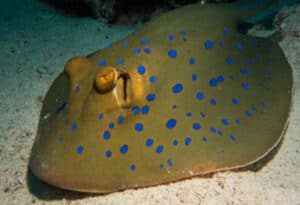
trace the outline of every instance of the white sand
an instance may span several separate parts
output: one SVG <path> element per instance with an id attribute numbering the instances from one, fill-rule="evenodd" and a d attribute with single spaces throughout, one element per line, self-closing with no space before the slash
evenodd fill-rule
<path id="1" fill-rule="evenodd" d="M 109 27 L 103 23 L 86 18 L 78 18 L 64 17 L 53 10 L 32 0 L 9 0 L 7 5 L 1 1 L 0 10 L 0 98 L 0 204 L 123 204 L 286 204 L 293 205 L 300 204 L 300 40 L 300 26 L 299 22 L 300 16 L 300 6 L 293 9 L 297 12 L 285 12 L 282 16 L 283 22 L 279 21 L 284 33 L 284 38 L 281 45 L 294 71 L 295 87 L 294 104 L 289 126 L 280 149 L 273 159 L 257 172 L 250 171 L 217 173 L 211 178 L 195 178 L 165 185 L 113 193 L 108 195 L 87 195 L 69 192 L 47 186 L 34 181 L 34 187 L 27 186 L 27 168 L 30 151 L 36 132 L 41 105 L 41 100 L 51 83 L 62 70 L 65 61 L 75 55 L 86 55 L 127 34 L 136 29 L 131 26 L 118 25 Z M 287 13 L 291 13 L 287 18 Z M 109 38 L 105 39 L 106 34 Z"/>

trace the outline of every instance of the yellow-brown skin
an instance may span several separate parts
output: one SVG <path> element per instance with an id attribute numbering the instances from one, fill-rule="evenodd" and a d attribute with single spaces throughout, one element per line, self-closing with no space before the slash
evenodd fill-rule
<path id="1" fill-rule="evenodd" d="M 243 36 L 235 32 L 238 15 L 226 6 L 202 6 L 198 4 L 181 8 L 163 15 L 141 30 L 139 35 L 132 34 L 124 41 L 114 43 L 111 49 L 103 49 L 98 53 L 85 57 L 74 57 L 66 63 L 65 70 L 54 82 L 46 95 L 41 113 L 37 137 L 31 153 L 30 168 L 39 178 L 50 184 L 67 189 L 86 192 L 110 192 L 135 187 L 141 187 L 164 183 L 203 174 L 246 166 L 258 160 L 264 156 L 279 143 L 286 125 L 291 101 L 291 70 L 280 49 L 273 41 L 261 40 L 263 46 L 259 48 L 244 43 L 244 50 L 240 53 L 236 48 L 236 42 L 242 42 Z M 212 88 L 208 85 L 209 79 L 221 74 L 225 75 L 225 81 Z M 245 60 L 257 52 L 262 55 L 262 59 L 255 59 L 256 65 L 247 65 L 244 61 L 238 62 L 238 58 Z M 135 106 L 141 107 L 149 104 L 150 113 L 134 115 L 131 110 Z M 217 48 L 217 42 L 224 39 L 222 31 L 225 26 L 231 34 L 224 41 L 224 49 Z M 138 47 L 142 49 L 146 47 L 151 48 L 151 54 L 133 54 L 132 50 Z M 177 94 L 172 93 L 172 87 L 180 81 L 184 86 L 182 93 Z M 172 129 L 166 129 L 166 121 L 171 118 L 177 119 L 177 126 Z M 211 38 L 216 42 L 213 49 L 205 49 L 202 43 Z M 253 106 L 257 104 L 259 112 L 253 112 L 253 117 L 247 117 L 244 112 Z M 210 126 L 214 126 L 223 131 L 223 137 L 210 133 Z M 178 52 L 177 59 L 168 58 L 168 49 L 176 48 Z M 205 93 L 205 100 L 198 102 L 194 94 L 200 90 Z M 270 49 L 272 50 L 272 67 L 264 62 Z M 270 68 L 272 80 L 268 80 L 268 76 L 261 75 L 261 71 L 267 67 Z M 141 121 L 145 127 L 142 132 L 134 131 L 134 125 Z M 252 73 L 248 75 L 240 74 L 240 68 L 252 68 Z M 147 102 L 146 97 L 149 93 L 156 93 L 156 99 L 152 102 Z M 136 68 L 141 64 L 147 68 L 145 74 L 140 75 Z M 243 102 L 236 106 L 232 106 L 231 97 L 237 97 Z M 154 146 L 145 147 L 145 140 L 150 137 L 154 140 Z M 109 140 L 103 140 L 103 133 L 106 129 L 112 133 Z M 126 143 L 129 148 L 126 154 L 120 154 L 120 147 Z M 234 60 L 233 65 L 226 65 L 225 59 L 229 54 Z M 193 130 L 193 122 L 201 122 L 201 131 Z M 221 122 L 222 116 L 230 120 L 230 126 L 223 126 Z M 181 30 L 186 30 L 188 41 L 183 44 Z M 252 86 L 246 92 L 241 85 L 245 80 Z M 164 150 L 160 155 L 155 152 L 158 145 L 164 145 Z M 68 109 L 58 105 L 58 99 L 67 102 Z M 190 135 L 192 143 L 187 147 L 183 140 Z M 125 121 L 119 125 L 115 119 L 122 114 Z M 150 39 L 150 45 L 140 45 L 141 39 Z M 126 59 L 122 66 L 114 64 L 119 58 Z M 212 106 L 208 100 L 213 97 L 217 100 L 217 106 Z M 196 57 L 196 66 L 188 63 L 190 57 Z M 80 145 L 85 148 L 81 154 L 76 153 L 76 148 Z M 199 78 L 195 82 L 191 80 L 192 73 L 197 73 Z M 111 150 L 113 155 L 109 158 L 105 157 L 105 150 Z M 269 106 L 263 107 L 258 105 L 262 100 L 267 101 Z M 151 74 L 157 77 L 155 84 L 149 81 Z M 70 129 L 72 121 L 78 125 L 74 132 Z M 237 137 L 237 141 L 230 141 L 229 136 L 234 133 Z M 100 68 L 98 64 L 103 58 L 107 64 Z M 112 130 L 107 127 L 110 122 L 114 122 L 115 126 Z M 180 143 L 176 147 L 171 144 L 175 138 Z M 243 124 L 238 125 L 233 122 L 238 117 Z M 236 80 L 229 80 L 229 74 L 235 74 Z M 172 41 L 167 40 L 170 33 L 176 38 Z M 137 170 L 131 171 L 130 164 L 135 164 Z M 193 112 L 192 117 L 185 117 L 186 112 Z M 103 113 L 103 120 L 98 119 L 98 113 Z M 205 143 L 201 140 L 204 135 L 209 140 Z M 167 159 L 172 159 L 172 166 L 168 166 Z M 128 48 L 121 47 L 124 42 L 129 44 Z M 80 87 L 79 93 L 73 90 L 76 86 Z M 63 119 L 69 119 L 68 125 L 64 124 Z M 63 137 L 63 141 L 59 143 L 58 136 Z M 263 87 L 258 85 L 261 81 L 265 82 Z M 205 119 L 199 114 L 205 112 Z M 176 109 L 171 108 L 173 104 L 177 105 Z M 54 104 L 57 111 L 51 109 Z M 158 168 L 161 163 L 165 168 Z M 272 91 L 267 90 L 272 86 Z M 52 134 L 57 130 L 57 135 Z"/>

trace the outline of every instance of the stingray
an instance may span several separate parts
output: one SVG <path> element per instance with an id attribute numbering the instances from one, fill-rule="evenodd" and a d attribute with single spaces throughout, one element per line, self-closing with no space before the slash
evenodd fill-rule
<path id="1" fill-rule="evenodd" d="M 237 24 L 254 10 L 262 9 L 271 1 L 258 1 L 262 4 L 237 4 L 205 5 L 197 4 L 185 6 L 166 13 L 151 22 L 143 28 L 88 56 L 75 56 L 66 63 L 63 71 L 55 80 L 45 96 L 40 116 L 37 135 L 32 150 L 29 166 L 36 176 L 47 183 L 66 189 L 84 192 L 96 192 L 105 193 L 132 188 L 150 186 L 174 181 L 224 170 L 229 170 L 248 166 L 263 158 L 279 145 L 287 125 L 291 102 L 292 80 L 291 70 L 281 50 L 276 43 L 271 40 L 243 35 L 237 31 Z"/>

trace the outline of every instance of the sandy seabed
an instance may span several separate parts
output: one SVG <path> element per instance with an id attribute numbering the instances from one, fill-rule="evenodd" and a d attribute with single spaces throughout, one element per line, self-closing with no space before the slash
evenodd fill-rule
<path id="1" fill-rule="evenodd" d="M 169 184 L 133 190 L 128 190 L 105 195 L 93 195 L 70 192 L 48 186 L 42 183 L 27 173 L 30 150 L 34 140 L 43 97 L 54 79 L 62 70 L 64 62 L 74 55 L 86 55 L 134 31 L 137 27 L 127 24 L 109 26 L 102 22 L 87 18 L 76 18 L 63 16 L 56 11 L 34 0 L 11 0 L 0 4 L 0 106 L 0 204 L 95 204 L 99 205 L 104 204 L 240 204 L 286 204 L 293 205 L 300 204 L 300 39 L 300 5 L 282 10 L 276 21 L 284 37 L 280 44 L 293 70 L 294 84 L 294 102 L 288 128 L 281 146 L 274 158 L 258 171 L 227 172 L 217 173 L 209 178 L 198 177 Z"/>

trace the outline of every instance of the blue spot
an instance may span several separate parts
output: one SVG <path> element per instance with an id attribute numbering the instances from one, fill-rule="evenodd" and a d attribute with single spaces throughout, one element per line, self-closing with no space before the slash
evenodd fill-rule
<path id="1" fill-rule="evenodd" d="M 226 36 L 227 36 L 229 32 L 227 28 L 224 28 L 223 31 L 223 35 Z"/>
<path id="2" fill-rule="evenodd" d="M 218 130 L 217 133 L 219 136 L 223 136 L 223 132 L 220 130 Z"/>
<path id="3" fill-rule="evenodd" d="M 205 113 L 201 112 L 200 114 L 202 118 L 205 118 Z"/>
<path id="4" fill-rule="evenodd" d="M 201 128 L 201 127 L 200 123 L 194 123 L 193 125 L 193 129 L 196 130 L 200 130 Z"/>
<path id="5" fill-rule="evenodd" d="M 174 39 L 174 35 L 169 35 L 168 39 L 171 41 L 175 40 Z"/>
<path id="6" fill-rule="evenodd" d="M 178 141 L 176 140 L 173 141 L 173 146 L 177 146 L 178 145 Z"/>
<path id="7" fill-rule="evenodd" d="M 202 140 L 203 142 L 207 142 L 208 139 L 205 137 L 203 137 Z"/>
<path id="8" fill-rule="evenodd" d="M 206 49 L 211 49 L 213 46 L 213 41 L 211 40 L 206 40 L 204 45 Z"/>
<path id="9" fill-rule="evenodd" d="M 146 100 L 150 102 L 154 101 L 156 96 L 154 93 L 151 93 L 146 96 Z"/>
<path id="10" fill-rule="evenodd" d="M 131 171 L 135 171 L 136 169 L 136 167 L 133 163 L 131 166 L 130 164 L 130 169 Z"/>
<path id="11" fill-rule="evenodd" d="M 212 100 L 210 101 L 211 105 L 216 105 L 217 103 L 218 102 L 214 99 L 210 99 Z"/>
<path id="12" fill-rule="evenodd" d="M 139 65 L 137 68 L 138 73 L 141 75 L 143 75 L 146 71 L 145 67 L 143 65 Z"/>
<path id="13" fill-rule="evenodd" d="M 156 81 L 156 77 L 155 76 L 151 76 L 149 79 L 149 80 L 151 83 L 155 83 Z"/>
<path id="14" fill-rule="evenodd" d="M 164 167 L 164 165 L 162 164 L 160 164 L 160 169 L 163 169 Z"/>
<path id="15" fill-rule="evenodd" d="M 133 107 L 132 109 L 132 113 L 136 115 L 137 114 L 140 112 L 140 108 L 138 107 Z"/>
<path id="16" fill-rule="evenodd" d="M 236 141 L 236 136 L 234 135 L 230 135 L 230 139 L 233 141 Z"/>
<path id="17" fill-rule="evenodd" d="M 101 120 L 103 119 L 103 113 L 99 113 L 101 114 L 98 114 L 98 119 Z"/>
<path id="18" fill-rule="evenodd" d="M 141 132 L 143 129 L 143 124 L 141 123 L 136 123 L 135 126 L 135 130 L 139 132 Z"/>
<path id="19" fill-rule="evenodd" d="M 149 110 L 149 106 L 146 105 L 142 107 L 141 110 L 142 114 L 148 114 Z"/>
<path id="20" fill-rule="evenodd" d="M 74 123 L 72 123 L 71 127 L 71 131 L 75 131 L 76 127 L 77 129 L 77 125 L 74 121 Z"/>
<path id="21" fill-rule="evenodd" d="M 176 58 L 177 56 L 177 51 L 174 49 L 170 49 L 168 52 L 169 57 L 172 58 Z"/>
<path id="22" fill-rule="evenodd" d="M 109 131 L 105 131 L 103 134 L 104 141 L 105 140 L 109 140 L 111 135 L 110 136 L 110 132 Z"/>
<path id="23" fill-rule="evenodd" d="M 141 52 L 141 49 L 139 48 L 134 48 L 133 51 L 133 53 L 137 54 Z"/>
<path id="24" fill-rule="evenodd" d="M 128 145 L 124 144 L 124 145 L 120 147 L 120 153 L 122 154 L 126 154 L 128 150 Z"/>
<path id="25" fill-rule="evenodd" d="M 121 37 L 117 40 L 119 41 L 123 41 L 127 38 L 125 37 Z"/>
<path id="26" fill-rule="evenodd" d="M 183 30 L 181 31 L 180 32 L 181 35 L 186 35 L 188 33 L 184 30 Z"/>
<path id="27" fill-rule="evenodd" d="M 111 49 L 112 48 L 112 44 L 109 44 L 103 47 L 106 49 Z"/>
<path id="28" fill-rule="evenodd" d="M 243 74 L 250 74 L 251 72 L 251 70 L 246 68 L 242 69 L 239 71 Z"/>
<path id="29" fill-rule="evenodd" d="M 258 112 L 258 110 L 256 106 L 253 106 L 252 109 L 254 112 Z"/>
<path id="30" fill-rule="evenodd" d="M 124 118 L 121 114 L 117 119 L 118 124 L 122 124 L 124 122 Z"/>
<path id="31" fill-rule="evenodd" d="M 188 146 L 189 146 L 190 142 L 191 144 L 192 139 L 189 137 L 188 136 L 185 140 L 185 145 Z"/>
<path id="32" fill-rule="evenodd" d="M 128 43 L 124 43 L 121 45 L 125 48 L 129 46 L 129 44 Z"/>
<path id="33" fill-rule="evenodd" d="M 78 146 L 76 150 L 78 154 L 81 154 L 82 153 L 84 149 L 83 146 Z"/>
<path id="34" fill-rule="evenodd" d="M 262 100 L 261 105 L 264 107 L 268 106 L 268 103 L 264 101 L 263 102 Z"/>
<path id="35" fill-rule="evenodd" d="M 172 104 L 172 109 L 176 109 L 177 107 L 177 105 L 175 103 L 173 106 Z"/>
<path id="36" fill-rule="evenodd" d="M 151 42 L 147 39 L 143 39 L 142 41 L 141 39 L 141 44 L 144 45 L 146 45 L 150 43 Z"/>
<path id="37" fill-rule="evenodd" d="M 175 84 L 172 89 L 172 92 L 175 93 L 180 93 L 183 89 L 183 85 L 179 83 L 177 84 Z"/>
<path id="38" fill-rule="evenodd" d="M 61 143 L 63 142 L 63 138 L 61 137 L 60 136 L 58 140 L 60 144 Z"/>
<path id="39" fill-rule="evenodd" d="M 192 79 L 193 81 L 197 80 L 197 74 L 193 73 L 195 74 L 192 74 Z"/>
<path id="40" fill-rule="evenodd" d="M 107 150 L 105 154 L 107 158 L 110 158 L 112 154 L 112 152 L 108 150 L 108 152 Z"/>
<path id="41" fill-rule="evenodd" d="M 163 152 L 164 147 L 162 145 L 158 145 L 160 146 L 157 146 L 156 151 L 157 154 L 159 154 Z"/>
<path id="42" fill-rule="evenodd" d="M 145 143 L 146 146 L 148 147 L 152 147 L 154 142 L 153 139 L 149 138 L 148 138 Z"/>
<path id="43" fill-rule="evenodd" d="M 104 60 L 100 60 L 98 63 L 99 66 L 102 67 L 106 65 L 106 61 Z"/>
<path id="44" fill-rule="evenodd" d="M 226 119 L 222 119 L 222 123 L 224 126 L 228 126 L 229 125 L 229 121 Z"/>
<path id="45" fill-rule="evenodd" d="M 65 119 L 64 122 L 65 125 L 68 124 L 69 120 L 68 122 L 68 119 Z"/>
<path id="46" fill-rule="evenodd" d="M 57 131 L 55 129 L 52 134 L 54 136 L 58 135 L 57 134 Z"/>
<path id="47" fill-rule="evenodd" d="M 247 83 L 243 83 L 242 86 L 245 90 L 249 90 L 250 89 L 250 85 Z"/>
<path id="48" fill-rule="evenodd" d="M 192 113 L 191 112 L 187 112 L 186 115 L 187 117 L 191 117 L 192 115 Z"/>
<path id="49" fill-rule="evenodd" d="M 144 48 L 144 52 L 147 54 L 150 54 L 151 53 L 151 49 L 149 48 Z"/>
<path id="50" fill-rule="evenodd" d="M 241 43 L 237 43 L 237 48 L 240 52 L 241 51 L 243 50 L 243 47 Z"/>
<path id="51" fill-rule="evenodd" d="M 189 64 L 194 65 L 196 62 L 195 58 L 190 58 L 189 60 Z"/>
<path id="52" fill-rule="evenodd" d="M 247 117 L 251 117 L 252 115 L 251 111 L 246 111 L 246 115 Z"/>
<path id="53" fill-rule="evenodd" d="M 234 75 L 230 75 L 230 79 L 233 80 L 235 80 L 235 76 Z"/>
<path id="54" fill-rule="evenodd" d="M 169 129 L 173 129 L 176 125 L 176 120 L 171 118 L 171 119 L 168 120 L 166 124 L 166 127 Z"/>
<path id="55" fill-rule="evenodd" d="M 174 164 L 173 163 L 171 159 L 169 159 L 168 158 L 167 163 L 170 167 Z"/>
<path id="56" fill-rule="evenodd" d="M 226 60 L 227 65 L 228 64 L 232 64 L 233 62 L 233 58 L 231 57 L 227 57 Z"/>
<path id="57" fill-rule="evenodd" d="M 212 78 L 209 82 L 209 85 L 212 87 L 218 86 L 217 85 L 218 82 L 216 78 Z"/>
<path id="58" fill-rule="evenodd" d="M 124 59 L 118 59 L 116 62 L 117 65 L 123 64 L 124 63 Z"/>
<path id="59" fill-rule="evenodd" d="M 203 100 L 204 98 L 204 94 L 202 92 L 198 92 L 196 95 L 196 98 L 199 100 Z"/>
<path id="60" fill-rule="evenodd" d="M 239 100 L 236 98 L 232 98 L 232 103 L 235 104 L 239 104 Z"/>
<path id="61" fill-rule="evenodd" d="M 216 133 L 217 131 L 215 127 L 211 127 L 210 130 L 212 133 Z"/>
<path id="62" fill-rule="evenodd" d="M 220 82 L 224 82 L 224 80 L 225 80 L 223 75 L 220 75 L 217 77 L 217 81 Z"/>
<path id="63" fill-rule="evenodd" d="M 237 123 L 235 124 L 239 124 L 237 125 L 241 124 L 241 120 L 239 119 L 238 118 L 235 122 Z"/>
<path id="64" fill-rule="evenodd" d="M 185 37 L 181 40 L 183 40 L 183 42 L 187 42 L 189 40 Z"/>
<path id="65" fill-rule="evenodd" d="M 110 123 L 109 124 L 109 128 L 112 129 L 114 128 L 114 123 L 112 122 Z"/>

